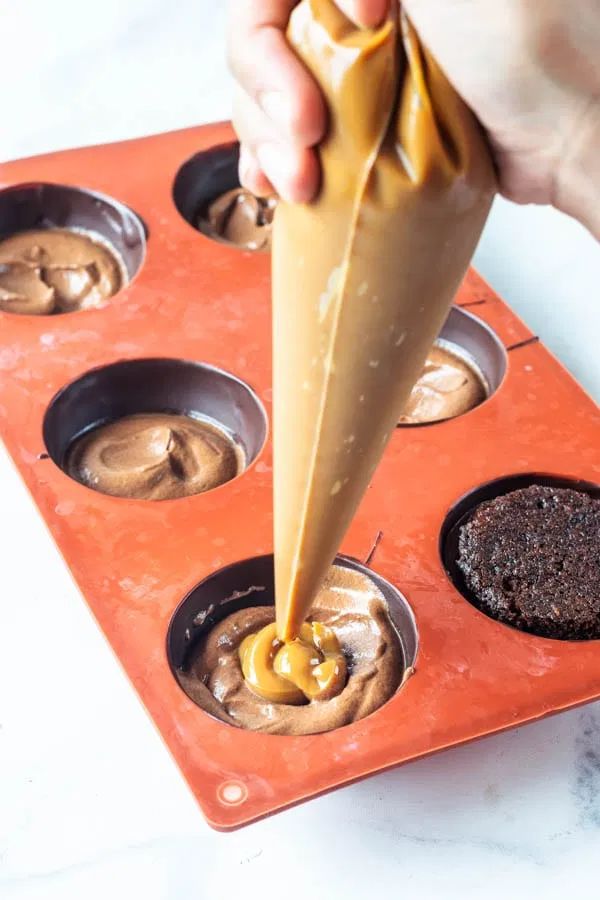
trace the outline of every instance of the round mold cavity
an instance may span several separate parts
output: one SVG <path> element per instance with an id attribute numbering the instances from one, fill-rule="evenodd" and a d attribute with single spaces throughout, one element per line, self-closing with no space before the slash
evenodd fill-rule
<path id="1" fill-rule="evenodd" d="M 204 217 L 210 204 L 224 193 L 241 187 L 238 173 L 239 153 L 239 142 L 233 142 L 212 147 L 196 154 L 181 166 L 175 178 L 173 188 L 173 199 L 178 212 L 195 230 L 218 242 L 252 252 L 264 252 L 265 248 L 243 246 L 212 233 L 209 228 L 204 229 L 199 223 Z"/>
<path id="2" fill-rule="evenodd" d="M 186 670 L 191 656 L 198 642 L 220 621 L 230 614 L 249 607 L 274 605 L 274 562 L 272 553 L 232 564 L 210 575 L 193 588 L 180 603 L 172 617 L 167 634 L 167 654 L 170 667 L 175 678 L 179 681 L 176 673 Z M 402 651 L 404 677 L 415 665 L 418 649 L 418 633 L 413 611 L 399 590 L 371 569 L 351 557 L 337 556 L 334 564 L 363 573 L 378 587 L 386 601 L 390 618 L 398 635 Z"/>
<path id="3" fill-rule="evenodd" d="M 239 143 L 232 142 L 201 151 L 196 154 L 181 166 L 176 175 L 173 187 L 173 198 L 177 209 L 184 219 L 195 227 L 196 220 L 209 203 L 222 194 L 240 186 L 238 173 L 239 153 Z"/>
<path id="4" fill-rule="evenodd" d="M 207 364 L 167 358 L 150 358 L 117 362 L 88 372 L 62 389 L 52 400 L 45 415 L 43 426 L 43 436 L 48 454 L 59 467 L 69 475 L 66 465 L 69 452 L 76 441 L 91 430 L 130 415 L 145 413 L 176 413 L 209 422 L 226 433 L 242 450 L 246 468 L 255 460 L 265 443 L 267 432 L 267 417 L 261 402 L 251 388 L 235 376 Z"/>
<path id="5" fill-rule="evenodd" d="M 472 490 L 457 501 L 447 514 L 441 528 L 439 544 L 440 555 L 446 574 L 459 593 L 482 613 L 502 626 L 524 631 L 512 625 L 493 618 L 486 610 L 481 608 L 476 597 L 467 584 L 464 576 L 458 565 L 460 529 L 482 503 L 507 495 L 514 491 L 535 485 L 557 488 L 565 488 L 585 493 L 595 498 L 600 498 L 600 485 L 585 480 L 556 476 L 548 474 L 524 473 L 503 477 L 484 484 Z M 561 638 L 549 638 L 545 635 L 538 635 L 547 639 L 566 640 Z M 527 633 L 536 634 L 535 630 Z"/>
<path id="6" fill-rule="evenodd" d="M 130 283 L 136 275 L 144 260 L 146 245 L 146 231 L 141 219 L 129 208 L 114 198 L 89 190 L 57 184 L 30 183 L 7 188 L 0 192 L 0 240 L 26 230 L 62 228 L 87 233 L 114 252 L 126 276 L 125 283 Z"/>
<path id="7" fill-rule="evenodd" d="M 485 402 L 498 390 L 504 378 L 507 367 L 507 355 L 505 347 L 492 329 L 480 319 L 468 312 L 453 305 L 436 342 L 442 347 L 447 349 L 467 363 L 481 380 L 486 392 Z M 450 419 L 441 419 L 420 423 L 398 423 L 399 428 L 421 427 L 439 424 Z M 466 412 L 451 418 L 457 418 L 471 411 Z"/>

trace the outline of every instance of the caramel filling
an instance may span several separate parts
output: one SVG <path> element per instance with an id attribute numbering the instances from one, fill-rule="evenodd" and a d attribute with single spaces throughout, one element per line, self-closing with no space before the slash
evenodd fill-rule
<path id="1" fill-rule="evenodd" d="M 318 622 L 302 624 L 298 637 L 285 643 L 278 639 L 276 625 L 272 623 L 244 639 L 239 649 L 240 661 L 246 684 L 252 691 L 270 702 L 297 705 L 313 700 L 317 701 L 330 700 L 342 691 L 347 679 L 346 663 L 337 638 L 333 630 Z"/>

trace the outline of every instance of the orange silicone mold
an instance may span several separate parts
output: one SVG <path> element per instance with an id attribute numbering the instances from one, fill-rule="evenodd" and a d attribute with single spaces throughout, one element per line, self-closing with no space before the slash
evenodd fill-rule
<path id="1" fill-rule="evenodd" d="M 271 452 L 269 441 L 243 476 L 203 495 L 163 502 L 125 501 L 101 495 L 69 479 L 47 454 L 42 431 L 45 413 L 56 392 L 90 370 L 119 360 L 167 357 L 204 363 L 232 374 L 253 389 L 270 415 L 270 256 L 251 253 L 213 241 L 194 230 L 176 209 L 172 192 L 177 171 L 195 152 L 232 141 L 230 125 L 220 124 L 113 145 L 81 149 L 1 165 L 1 188 L 33 182 L 64 184 L 106 193 L 137 212 L 148 229 L 146 257 L 134 280 L 102 309 L 39 318 L 1 313 L 0 426 L 4 440 L 96 618 L 189 783 L 211 825 L 227 830 L 376 771 L 600 697 L 599 642 L 557 642 L 521 633 L 485 617 L 459 594 L 445 573 L 437 543 L 447 512 L 463 495 L 482 484 L 515 473 L 543 473 L 599 483 L 600 417 L 596 405 L 531 333 L 474 272 L 468 274 L 456 302 L 490 326 L 508 350 L 508 367 L 494 396 L 465 416 L 425 428 L 397 428 L 341 550 L 363 561 L 382 532 L 371 566 L 405 595 L 414 612 L 420 639 L 416 671 L 396 696 L 373 715 L 341 730 L 310 737 L 276 737 L 238 730 L 212 719 L 188 699 L 174 679 L 167 659 L 166 636 L 174 611 L 193 585 L 225 565 L 272 551 Z"/>

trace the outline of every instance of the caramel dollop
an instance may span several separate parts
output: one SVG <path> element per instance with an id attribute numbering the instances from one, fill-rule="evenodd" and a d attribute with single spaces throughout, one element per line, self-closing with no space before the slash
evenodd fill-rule
<path id="1" fill-rule="evenodd" d="M 17 314 L 45 315 L 95 307 L 116 293 L 127 280 L 124 265 L 115 252 L 90 233 L 57 228 L 28 230 L 13 235 L 0 241 L 0 309 Z"/>
<path id="2" fill-rule="evenodd" d="M 346 663 L 337 638 L 332 629 L 317 621 L 302 624 L 298 637 L 288 642 L 278 640 L 276 625 L 272 623 L 244 639 L 240 647 L 240 662 L 247 686 L 258 695 L 271 702 L 297 705 L 312 700 L 321 701 L 328 700 L 340 693 L 346 683 L 347 673 Z"/>

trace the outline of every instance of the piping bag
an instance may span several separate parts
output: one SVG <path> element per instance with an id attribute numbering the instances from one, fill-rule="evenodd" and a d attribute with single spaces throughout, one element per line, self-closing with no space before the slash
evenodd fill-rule
<path id="1" fill-rule="evenodd" d="M 283 641 L 296 637 L 347 530 L 442 325 L 477 244 L 496 189 L 495 171 L 480 126 L 420 41 L 404 12 L 393 2 L 393 12 L 379 28 L 365 31 L 352 24 L 331 0 L 302 0 L 291 14 L 287 40 L 322 88 L 328 108 L 330 127 L 318 151 L 323 176 L 318 198 L 307 204 L 279 203 L 275 218 L 273 244 L 274 444 L 274 526 L 277 635 Z"/>

